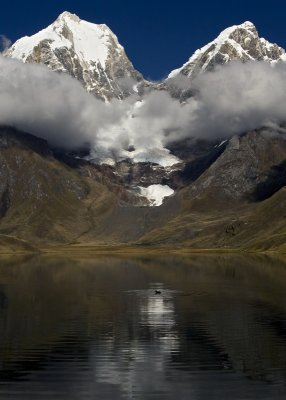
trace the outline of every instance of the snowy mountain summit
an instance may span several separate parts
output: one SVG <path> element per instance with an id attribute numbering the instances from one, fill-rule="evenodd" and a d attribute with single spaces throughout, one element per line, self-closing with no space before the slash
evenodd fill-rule
<path id="1" fill-rule="evenodd" d="M 26 63 L 41 63 L 56 71 L 64 72 L 79 80 L 86 89 L 100 99 L 108 101 L 114 98 L 123 99 L 131 94 L 143 92 L 146 87 L 157 89 L 162 87 L 144 80 L 141 74 L 136 71 L 114 33 L 104 24 L 93 24 L 80 19 L 77 15 L 64 11 L 55 22 L 31 37 L 26 36 L 18 40 L 4 55 L 21 60 Z M 213 41 L 195 52 L 183 66 L 171 72 L 166 80 L 173 78 L 181 74 L 191 78 L 204 71 L 213 69 L 217 64 L 224 64 L 233 60 L 246 61 L 250 60 L 271 62 L 276 62 L 280 60 L 286 60 L 285 50 L 278 46 L 260 37 L 254 24 L 250 22 L 246 22 L 240 25 L 236 25 L 226 29 Z"/>
<path id="2" fill-rule="evenodd" d="M 40 63 L 46 65 L 53 70 L 67 73 L 80 81 L 87 90 L 103 100 L 109 100 L 113 98 L 117 98 L 121 99 L 134 92 L 134 81 L 139 82 L 143 79 L 140 73 L 135 70 L 132 64 L 127 57 L 123 47 L 120 45 L 116 36 L 105 24 L 94 24 L 81 20 L 78 16 L 65 11 L 57 19 L 57 20 L 45 29 L 30 37 L 26 36 L 18 40 L 11 48 L 6 51 L 5 55 L 14 58 L 21 60 L 26 63 Z"/>
<path id="3" fill-rule="evenodd" d="M 195 52 L 185 64 L 181 68 L 174 70 L 169 74 L 168 78 L 173 78 L 180 74 L 190 77 L 194 77 L 200 72 L 213 69 L 218 64 L 225 64 L 230 61 L 234 60 L 249 61 L 263 61 L 271 63 L 286 59 L 285 50 L 275 44 L 269 42 L 263 38 L 260 38 L 256 28 L 254 24 L 248 21 L 240 25 L 236 25 L 226 29 L 213 41 Z"/>

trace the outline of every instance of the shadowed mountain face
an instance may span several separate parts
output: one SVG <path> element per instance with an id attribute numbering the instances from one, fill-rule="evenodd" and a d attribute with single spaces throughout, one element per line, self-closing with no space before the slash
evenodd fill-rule
<path id="1" fill-rule="evenodd" d="M 190 187 L 190 197 L 195 198 L 208 197 L 215 193 L 223 198 L 228 198 L 233 201 L 237 201 L 257 196 L 264 198 L 272 194 L 276 188 L 271 189 L 270 181 L 277 180 L 277 184 L 276 191 L 279 187 L 279 176 L 284 174 L 284 169 L 279 167 L 286 157 L 286 142 L 284 137 L 279 136 L 272 138 L 266 137 L 263 133 L 254 131 L 241 136 L 235 136 L 229 140 L 220 156 L 213 163 Z M 275 179 L 272 170 L 276 170 Z M 281 187 L 283 182 L 281 181 Z"/>
<path id="2" fill-rule="evenodd" d="M 46 142 L 33 136 L 7 128 L 1 128 L 0 135 L 0 244 L 1 250 L 31 250 L 31 246 L 38 247 L 61 244 L 80 245 L 108 245 L 131 244 L 184 246 L 198 248 L 270 248 L 283 249 L 286 238 L 284 223 L 284 209 L 286 202 L 284 183 L 284 161 L 286 154 L 286 141 L 280 136 L 270 138 L 259 132 L 252 132 L 233 139 L 218 148 L 202 148 L 192 155 L 192 160 L 187 162 L 184 172 L 178 171 L 168 177 L 168 185 L 175 187 L 175 194 L 164 201 L 160 207 L 149 207 L 138 194 L 131 190 L 130 181 L 118 176 L 116 167 L 100 167 L 73 157 L 50 148 Z"/>
<path id="3" fill-rule="evenodd" d="M 125 185 L 119 178 L 115 170 L 104 166 L 100 167 L 90 163 L 77 159 L 72 156 L 50 148 L 46 142 L 31 135 L 9 128 L 1 127 L 0 132 L 0 161 L 1 165 L 0 182 L 0 235 L 4 248 L 8 237 L 22 239 L 33 244 L 55 244 L 75 242 L 118 243 L 127 242 L 135 240 L 154 225 L 152 212 L 159 221 L 165 218 L 161 210 L 156 212 L 147 206 L 146 200 L 128 189 L 128 180 Z M 166 206 L 169 214 L 178 207 L 174 206 Z M 148 220 L 150 213 L 150 223 Z"/>
<path id="4" fill-rule="evenodd" d="M 34 242 L 48 241 L 65 242 L 73 238 L 89 229 L 91 213 L 99 211 L 102 216 L 107 204 L 113 204 L 114 197 L 107 187 L 100 184 L 101 174 L 83 169 L 71 168 L 54 158 L 53 153 L 45 141 L 12 129 L 2 128 L 0 132 L 0 161 L 1 165 L 0 186 L 1 225 L 0 230 L 1 234 L 16 236 Z"/>

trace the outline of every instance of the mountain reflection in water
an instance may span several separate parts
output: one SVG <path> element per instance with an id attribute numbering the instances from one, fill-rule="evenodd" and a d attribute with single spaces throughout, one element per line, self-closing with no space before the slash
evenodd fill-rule
<path id="1" fill-rule="evenodd" d="M 206 256 L 138 258 L 99 257 L 95 260 L 42 257 L 1 259 L 0 272 L 0 397 L 12 399 L 186 399 L 286 399 L 286 260 L 265 257 Z"/>

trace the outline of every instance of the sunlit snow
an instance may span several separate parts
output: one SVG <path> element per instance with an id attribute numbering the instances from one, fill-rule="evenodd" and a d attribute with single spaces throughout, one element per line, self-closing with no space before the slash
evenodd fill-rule
<path id="1" fill-rule="evenodd" d="M 167 197 L 171 196 L 174 192 L 174 190 L 172 189 L 167 185 L 154 184 L 147 187 L 139 187 L 140 191 L 140 195 L 145 197 L 150 201 L 150 205 L 153 206 L 161 206 L 163 203 L 164 198 Z"/>
<path id="2" fill-rule="evenodd" d="M 65 47 L 69 48 L 73 47 L 78 57 L 83 61 L 89 64 L 91 62 L 99 62 L 104 68 L 108 56 L 110 41 L 110 36 L 116 41 L 118 46 L 117 38 L 105 24 L 100 25 L 94 24 L 81 20 L 75 15 L 65 12 L 60 15 L 56 21 L 45 29 L 30 37 L 27 36 L 20 39 L 12 46 L 12 56 L 25 62 L 35 47 L 44 40 L 50 41 L 51 48 L 54 50 L 58 48 Z"/>

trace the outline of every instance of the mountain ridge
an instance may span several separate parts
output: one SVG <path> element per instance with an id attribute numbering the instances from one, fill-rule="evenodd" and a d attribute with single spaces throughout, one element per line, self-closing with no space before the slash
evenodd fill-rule
<path id="1" fill-rule="evenodd" d="M 160 84 L 146 80 L 135 68 L 126 55 L 124 48 L 119 42 L 117 37 L 106 24 L 95 24 L 82 20 L 75 14 L 64 10 L 52 24 L 31 36 L 26 36 L 17 40 L 10 48 L 5 50 L 4 55 L 8 57 L 15 58 L 27 63 L 41 63 L 56 71 L 66 72 L 80 81 L 87 90 L 105 101 L 114 98 L 123 99 L 131 94 L 136 95 L 144 93 L 144 88 L 148 90 L 156 88 L 160 88 Z M 212 69 L 217 65 L 221 65 L 233 60 L 247 61 L 252 60 L 269 62 L 286 61 L 286 54 L 283 48 L 260 37 L 256 27 L 251 21 L 245 21 L 244 23 L 226 28 L 213 40 L 201 48 L 196 50 L 182 66 L 170 72 L 167 79 L 162 79 L 163 83 L 171 80 L 180 74 L 194 78 L 198 73 Z M 94 49 L 90 43 L 94 42 Z"/>
<path id="2" fill-rule="evenodd" d="M 105 101 L 114 98 L 122 99 L 132 93 L 138 93 L 133 88 L 128 86 L 128 82 L 124 84 L 124 79 L 130 79 L 135 82 L 139 82 L 144 79 L 139 72 L 135 70 L 132 64 L 127 57 L 124 49 L 118 41 L 117 37 L 106 24 L 94 24 L 81 20 L 77 15 L 67 12 L 63 12 L 51 25 L 30 37 L 26 36 L 18 40 L 8 49 L 4 53 L 5 56 L 18 59 L 26 63 L 40 63 L 47 66 L 54 71 L 67 73 L 81 82 L 86 89 L 97 97 Z"/>
<path id="3" fill-rule="evenodd" d="M 277 45 L 269 42 L 265 38 L 260 38 L 256 27 L 252 22 L 247 21 L 239 25 L 235 25 L 226 29 L 219 34 L 217 38 L 196 51 L 182 67 L 174 70 L 169 74 L 167 79 L 173 78 L 180 74 L 186 75 L 188 77 L 195 77 L 199 72 L 206 71 L 213 69 L 218 64 L 222 65 L 232 60 L 253 61 L 276 62 L 280 60 L 285 61 L 286 59 L 285 50 Z"/>

